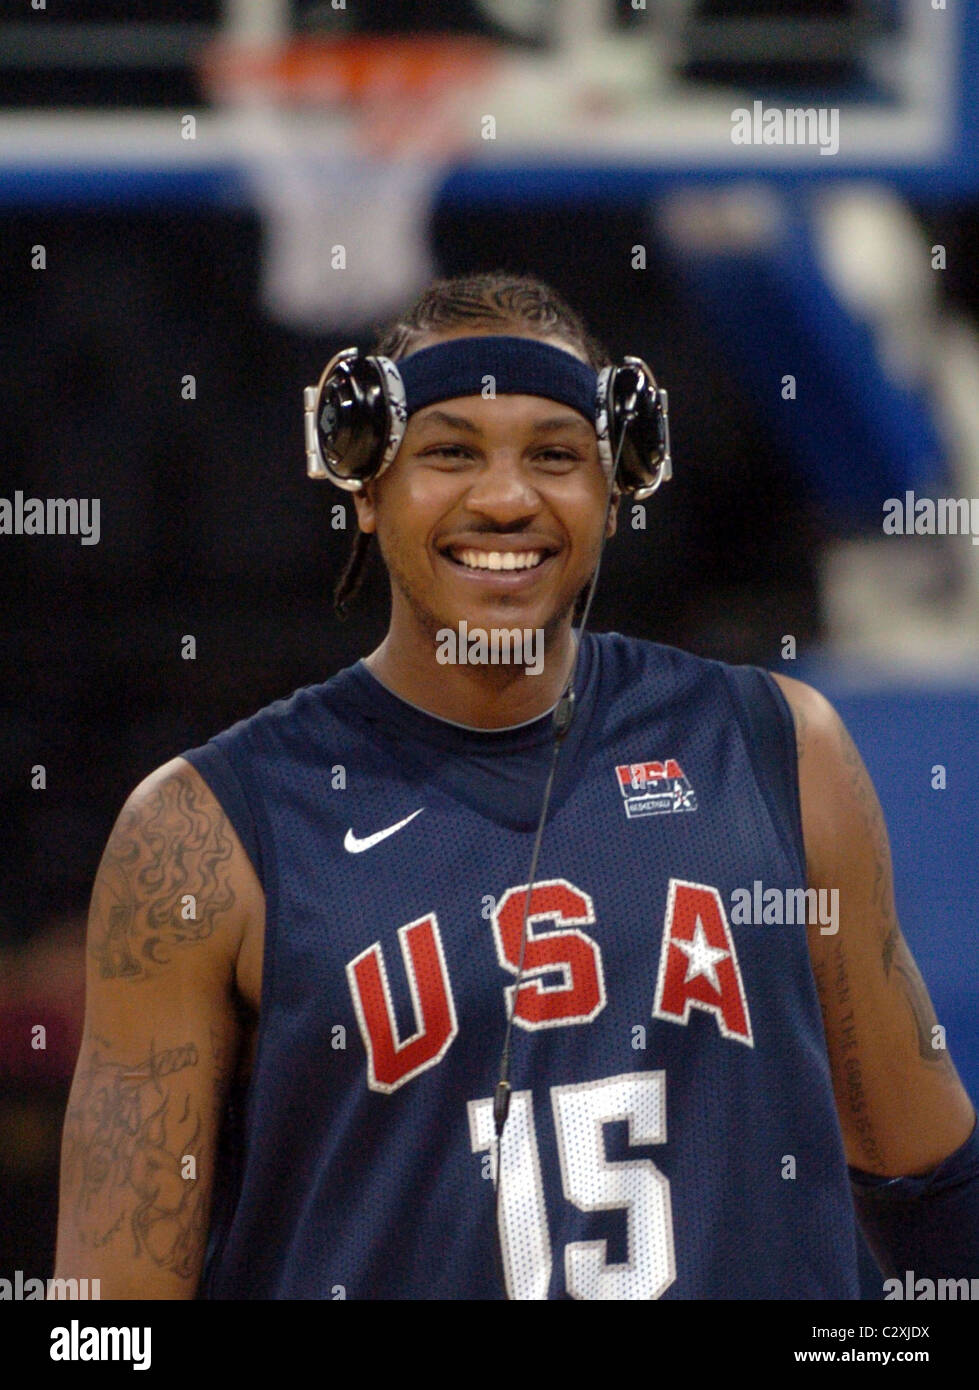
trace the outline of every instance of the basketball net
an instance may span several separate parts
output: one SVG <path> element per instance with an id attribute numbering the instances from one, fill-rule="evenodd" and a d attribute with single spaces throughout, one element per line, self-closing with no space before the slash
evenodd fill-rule
<path id="1" fill-rule="evenodd" d="M 364 330 L 397 311 L 435 275 L 428 235 L 433 203 L 448 171 L 479 139 L 479 91 L 493 67 L 493 52 L 485 46 L 455 39 L 300 40 L 268 50 L 212 50 L 204 62 L 203 80 L 236 134 L 248 187 L 264 223 L 261 299 L 269 315 L 290 327 L 317 333 Z"/>

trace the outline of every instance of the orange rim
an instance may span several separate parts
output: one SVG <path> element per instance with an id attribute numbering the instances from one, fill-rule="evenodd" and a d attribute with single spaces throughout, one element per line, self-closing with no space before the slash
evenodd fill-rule
<path id="1" fill-rule="evenodd" d="M 456 38 L 371 36 L 326 39 L 303 38 L 274 47 L 246 47 L 223 44 L 210 45 L 202 54 L 198 67 L 206 89 L 218 97 L 260 91 L 283 100 L 327 100 L 356 102 L 381 95 L 418 97 L 474 82 L 488 75 L 496 65 L 499 47 L 489 41 Z"/>

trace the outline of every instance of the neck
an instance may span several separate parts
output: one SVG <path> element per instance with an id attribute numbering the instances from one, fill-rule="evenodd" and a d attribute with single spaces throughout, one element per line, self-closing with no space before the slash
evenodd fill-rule
<path id="1" fill-rule="evenodd" d="M 435 644 L 414 634 L 399 632 L 393 624 L 383 642 L 364 661 L 371 673 L 396 695 L 430 713 L 471 727 L 493 729 L 527 722 L 549 711 L 560 698 L 574 665 L 577 649 L 569 615 L 553 635 L 545 635 L 543 657 L 539 664 L 539 674 L 531 674 L 523 664 L 462 664 L 459 660 L 439 663 Z"/>

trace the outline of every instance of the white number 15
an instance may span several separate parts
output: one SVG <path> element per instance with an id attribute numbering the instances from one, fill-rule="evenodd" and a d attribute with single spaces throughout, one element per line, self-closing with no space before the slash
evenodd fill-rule
<path id="1" fill-rule="evenodd" d="M 573 1298 L 592 1300 L 642 1300 L 659 1298 L 676 1278 L 669 1181 L 649 1158 L 611 1162 L 606 1158 L 603 1128 L 609 1122 L 626 1121 L 630 1146 L 666 1142 L 665 1072 L 655 1071 L 626 1074 L 585 1083 L 550 1088 L 564 1194 L 581 1212 L 624 1209 L 627 1215 L 627 1260 L 620 1264 L 608 1264 L 606 1239 L 572 1242 L 564 1250 L 566 1290 Z M 552 1255 L 531 1092 L 513 1092 L 502 1144 L 501 1169 L 500 1233 L 508 1295 L 513 1300 L 546 1300 L 552 1271 Z M 468 1103 L 472 1152 L 494 1151 L 493 1098 Z"/>

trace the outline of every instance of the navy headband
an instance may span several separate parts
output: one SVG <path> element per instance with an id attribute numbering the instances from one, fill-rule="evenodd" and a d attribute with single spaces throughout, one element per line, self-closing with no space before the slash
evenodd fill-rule
<path id="1" fill-rule="evenodd" d="M 487 335 L 451 340 L 410 354 L 395 363 L 405 388 L 407 416 L 437 401 L 482 394 L 487 376 L 492 376 L 496 394 L 527 394 L 550 398 L 571 407 L 595 425 L 597 371 L 568 352 L 535 339 L 497 335 Z"/>

